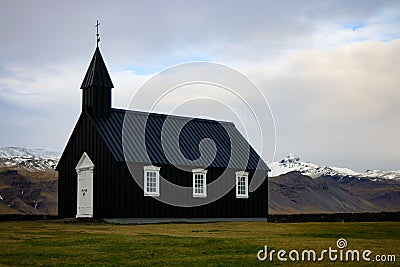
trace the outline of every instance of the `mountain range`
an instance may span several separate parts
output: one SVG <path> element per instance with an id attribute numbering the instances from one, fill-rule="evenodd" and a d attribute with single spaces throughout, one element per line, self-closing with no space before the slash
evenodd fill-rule
<path id="1" fill-rule="evenodd" d="M 315 213 L 356 212 L 400 211 L 400 171 L 392 171 L 370 170 L 361 173 L 345 168 L 321 166 L 308 162 L 302 161 L 296 156 L 290 155 L 277 162 L 268 162 L 271 169 L 269 181 L 269 213 L 275 213 L 279 214 L 286 213 Z"/>
<path id="2" fill-rule="evenodd" d="M 58 162 L 60 155 L 60 151 L 53 150 L 39 149 L 26 148 L 16 147 L 0 147 L 0 167 L 7 167 L 11 168 L 22 169 L 32 171 L 43 171 L 54 170 Z"/>
<path id="3" fill-rule="evenodd" d="M 268 166 L 271 168 L 271 172 L 269 173 L 269 177 L 275 177 L 289 172 L 296 171 L 313 178 L 316 178 L 324 176 L 349 177 L 366 178 L 383 180 L 381 179 L 395 179 L 400 180 L 400 170 L 392 171 L 372 170 L 368 170 L 364 172 L 357 172 L 347 168 L 335 167 L 330 167 L 324 166 L 322 167 L 312 163 L 304 161 L 301 161 L 299 157 L 291 154 L 283 159 L 277 162 L 268 162 Z"/>
<path id="4" fill-rule="evenodd" d="M 272 169 L 269 175 L 269 214 L 322 213 L 400 211 L 400 171 L 367 170 L 366 172 L 358 172 L 345 168 L 321 166 L 301 160 L 298 156 L 290 155 L 279 161 L 275 162 L 268 162 L 268 166 Z M 0 147 L 0 213 L 45 214 L 57 214 L 57 189 L 58 185 L 57 174 L 54 169 L 60 157 L 60 151 L 52 150 L 12 147 Z"/>

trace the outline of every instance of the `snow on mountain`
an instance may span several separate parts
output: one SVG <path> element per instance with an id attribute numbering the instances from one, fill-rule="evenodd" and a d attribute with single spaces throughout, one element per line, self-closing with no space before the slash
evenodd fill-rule
<path id="1" fill-rule="evenodd" d="M 60 155 L 60 151 L 53 150 L 39 149 L 32 148 L 14 147 L 0 147 L 0 158 L 24 157 L 26 158 L 31 157 L 35 158 L 48 159 L 58 159 Z"/>
<path id="2" fill-rule="evenodd" d="M 400 170 L 394 171 L 368 170 L 365 172 L 357 172 L 347 168 L 331 167 L 324 166 L 322 167 L 315 164 L 309 162 L 301 161 L 300 158 L 291 154 L 283 159 L 277 162 L 269 162 L 268 166 L 271 168 L 271 172 L 269 174 L 270 177 L 274 177 L 291 172 L 292 171 L 297 171 L 305 175 L 309 176 L 313 178 L 317 178 L 324 175 L 327 176 L 335 176 L 344 177 L 346 176 L 362 178 L 379 179 L 400 179 Z"/>
<path id="3" fill-rule="evenodd" d="M 268 162 L 268 166 L 271 168 L 270 177 L 274 177 L 294 171 L 297 171 L 313 178 L 317 178 L 324 175 L 329 176 L 336 176 L 343 177 L 347 176 L 354 177 L 376 179 L 396 179 L 400 180 L 400 170 L 394 171 L 368 170 L 365 172 L 357 172 L 347 168 L 331 167 L 324 166 L 322 167 L 310 162 L 303 161 L 297 156 L 291 154 L 277 162 Z M 11 167 L 19 167 L 35 171 L 53 170 L 56 166 L 61 155 L 61 151 L 20 147 L 0 147 L 0 166 Z"/>
<path id="4" fill-rule="evenodd" d="M 55 168 L 58 162 L 60 155 L 60 151 L 41 149 L 28 148 L 14 147 L 0 147 L 0 166 L 11 167 L 19 167 L 34 171 L 38 171 L 51 170 Z"/>

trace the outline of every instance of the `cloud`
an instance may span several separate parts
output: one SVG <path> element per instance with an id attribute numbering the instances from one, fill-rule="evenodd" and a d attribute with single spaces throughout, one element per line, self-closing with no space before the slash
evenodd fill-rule
<path id="1" fill-rule="evenodd" d="M 318 155 L 324 154 L 325 164 L 343 163 L 344 158 L 360 169 L 377 164 L 377 157 L 386 158 L 386 162 L 378 161 L 387 167 L 394 166 L 397 153 L 395 147 L 400 147 L 400 142 L 397 137 L 400 132 L 400 126 L 398 121 L 400 92 L 398 88 L 400 68 L 395 57 L 400 53 L 400 39 L 390 42 L 369 42 L 355 43 L 340 48 L 320 51 L 316 50 L 304 50 L 284 59 L 271 70 L 267 68 L 260 86 L 265 89 L 273 107 L 278 127 L 278 148 L 281 156 L 294 150 L 307 158 L 323 164 Z"/>
<path id="2" fill-rule="evenodd" d="M 400 38 L 399 24 L 400 20 L 399 14 L 400 10 L 400 6 L 399 5 L 392 8 L 385 8 L 373 16 L 367 17 L 363 19 L 352 19 L 348 20 L 344 23 L 327 23 L 318 25 L 315 35 L 314 44 L 318 46 L 331 47 L 338 47 L 355 42 L 372 41 L 391 41 Z"/>
<path id="3" fill-rule="evenodd" d="M 193 60 L 215 61 L 231 66 L 252 78 L 261 88 L 272 106 L 278 125 L 278 157 L 290 152 L 300 154 L 303 158 L 323 163 L 359 168 L 398 168 L 398 137 L 400 130 L 395 116 L 400 113 L 395 101 L 400 98 L 395 87 L 398 83 L 399 25 L 400 3 L 396 1 L 312 1 L 300 4 L 296 1 L 245 1 L 232 3 L 228 1 L 122 1 L 116 3 L 108 1 L 69 1 L 64 3 L 41 0 L 22 4 L 16 1 L 2 1 L 0 5 L 0 30 L 2 37 L 0 44 L 0 111 L 8 127 L 0 131 L 2 145 L 21 145 L 51 147 L 60 147 L 66 142 L 80 111 L 80 86 L 95 47 L 95 21 L 100 19 L 101 49 L 115 86 L 113 90 L 113 105 L 125 109 L 134 94 L 147 78 L 169 66 Z M 196 102 L 197 106 L 207 105 L 218 119 L 226 115 L 214 105 Z M 190 114 L 190 106 L 176 111 Z M 266 155 L 272 154 L 267 147 Z"/>

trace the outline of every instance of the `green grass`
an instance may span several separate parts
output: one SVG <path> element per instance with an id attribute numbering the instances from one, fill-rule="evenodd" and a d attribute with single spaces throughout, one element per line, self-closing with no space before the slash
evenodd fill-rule
<path id="1" fill-rule="evenodd" d="M 285 224 L 263 223 L 223 223 L 187 224 L 131 225 L 127 226 L 102 223 L 90 224 L 47 221 L 36 221 L 32 222 L 0 222 L 0 266 L 61 265 L 102 266 L 106 265 L 119 266 L 129 265 L 138 266 L 248 266 L 256 265 L 261 266 L 322 266 L 319 262 L 278 262 L 276 258 L 274 262 L 259 262 L 255 254 L 266 245 L 271 249 L 299 250 L 312 249 L 318 252 L 329 247 L 336 248 L 336 240 L 341 237 L 347 239 L 348 245 L 347 249 L 371 250 L 374 254 L 395 254 L 398 265 L 400 258 L 400 223 L 385 222 L 365 223 L 301 223 Z M 323 266 L 360 266 L 355 262 L 331 262 L 326 260 Z M 376 262 L 361 262 L 362 266 L 376 266 Z M 384 263 L 380 266 L 396 266 L 396 263 Z"/>

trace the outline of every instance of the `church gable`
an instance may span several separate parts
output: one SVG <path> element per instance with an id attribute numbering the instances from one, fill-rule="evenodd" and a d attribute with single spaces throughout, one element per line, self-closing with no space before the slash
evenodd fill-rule
<path id="1" fill-rule="evenodd" d="M 107 145 L 105 141 L 99 132 L 93 120 L 87 109 L 82 111 L 82 112 L 66 145 L 58 163 L 56 169 L 58 171 L 62 168 L 66 166 L 73 166 L 74 170 L 82 156 L 85 151 L 89 155 L 91 160 L 95 165 L 99 153 L 104 154 L 100 157 L 104 159 L 104 158 L 110 155 L 114 160 L 114 158 Z"/>

